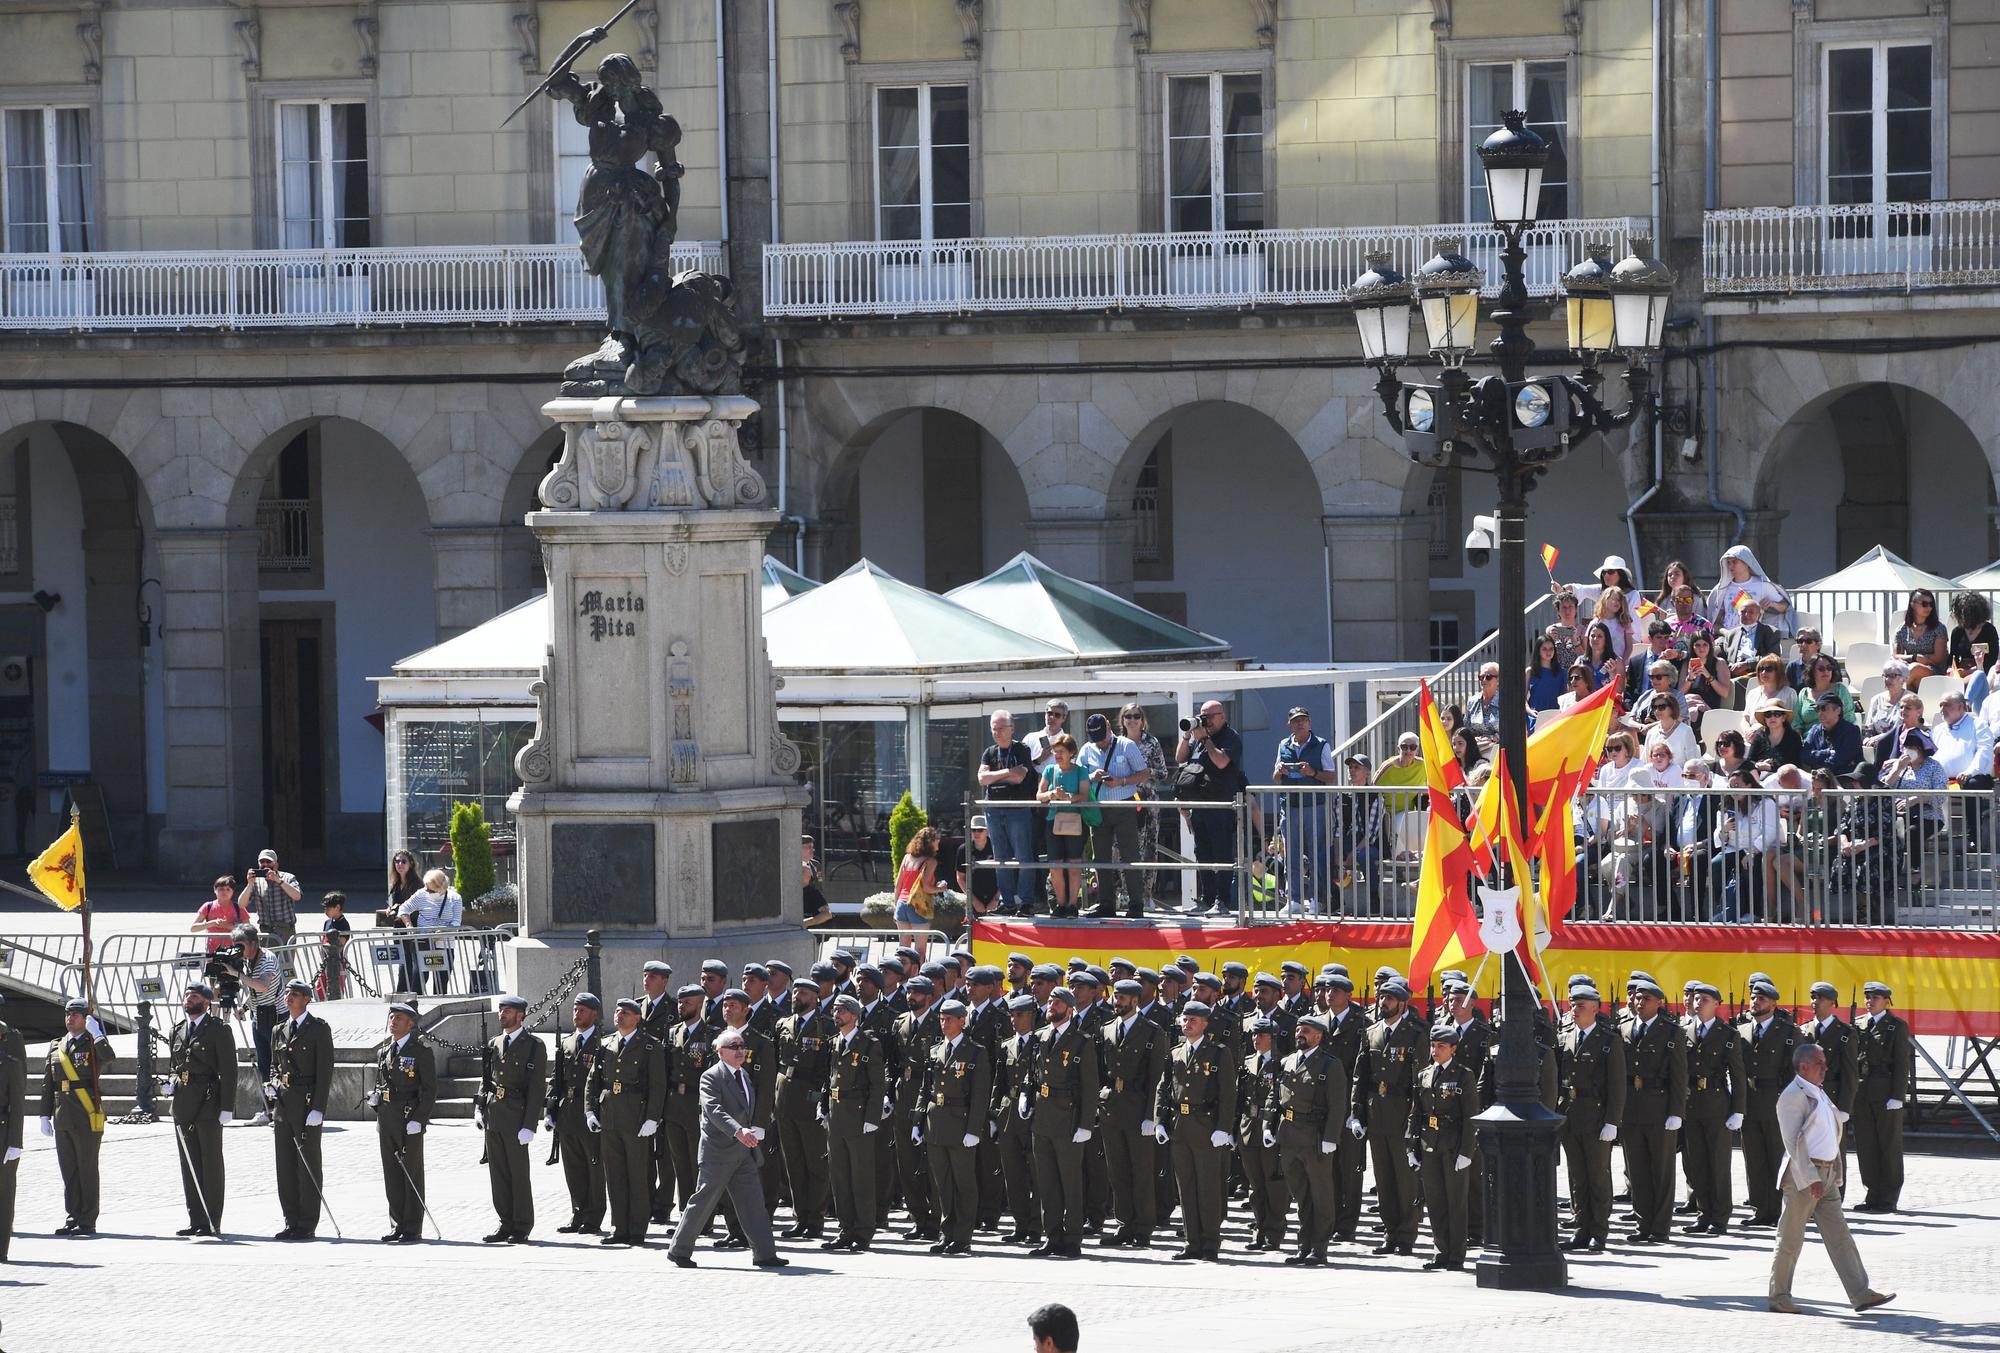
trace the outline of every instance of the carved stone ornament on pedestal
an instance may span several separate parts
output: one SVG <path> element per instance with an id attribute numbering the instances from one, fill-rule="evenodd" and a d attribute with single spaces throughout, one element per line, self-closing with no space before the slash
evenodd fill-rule
<path id="1" fill-rule="evenodd" d="M 545 678 L 532 683 L 529 689 L 536 702 L 536 725 L 531 739 L 517 754 L 514 767 L 524 784 L 535 785 L 547 783 L 553 777 L 554 761 L 551 739 L 553 728 L 550 706 L 550 689 Z M 545 671 L 553 649 L 545 650 L 544 667 Z"/>
<path id="2" fill-rule="evenodd" d="M 540 485 L 540 500 L 549 510 L 624 511 L 707 508 L 745 508 L 762 506 L 767 495 L 763 477 L 743 458 L 737 436 L 738 423 L 756 407 L 741 397 L 636 399 L 613 397 L 593 401 L 589 421 L 564 421 L 564 452 Z"/>

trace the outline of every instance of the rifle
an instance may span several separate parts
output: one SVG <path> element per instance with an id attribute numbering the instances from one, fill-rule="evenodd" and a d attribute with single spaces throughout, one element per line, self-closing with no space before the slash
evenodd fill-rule
<path id="1" fill-rule="evenodd" d="M 552 65 L 548 76 L 511 111 L 500 125 L 503 129 L 515 116 L 547 91 L 558 79 L 567 74 L 583 53 L 606 37 L 610 29 L 638 4 L 639 0 L 627 0 L 621 9 L 604 24 L 575 36 Z"/>

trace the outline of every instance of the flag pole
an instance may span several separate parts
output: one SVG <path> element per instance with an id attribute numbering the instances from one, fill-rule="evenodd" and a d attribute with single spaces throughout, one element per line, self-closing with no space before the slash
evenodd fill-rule
<path id="1" fill-rule="evenodd" d="M 87 874 L 84 888 L 79 891 L 79 905 L 82 933 L 82 954 L 83 996 L 90 1006 L 92 1015 L 95 1011 L 93 973 L 93 952 L 90 905 L 87 894 Z M 80 811 L 73 799 L 70 804 L 70 825 L 78 831 L 79 857 L 81 852 Z"/>

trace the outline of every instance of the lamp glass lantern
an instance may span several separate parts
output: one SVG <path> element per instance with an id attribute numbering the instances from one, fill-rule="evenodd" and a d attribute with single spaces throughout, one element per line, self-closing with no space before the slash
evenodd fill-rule
<path id="1" fill-rule="evenodd" d="M 1586 245 L 1588 258 L 1564 275 L 1568 347 L 1590 360 L 1611 352 L 1616 345 L 1613 296 L 1609 285 L 1613 271 L 1610 248 L 1602 244 Z"/>
<path id="2" fill-rule="evenodd" d="M 1503 124 L 1477 148 L 1487 182 L 1491 217 L 1495 224 L 1517 230 L 1533 224 L 1537 217 L 1542 180 L 1549 156 L 1549 145 L 1539 134 L 1525 126 L 1525 112 L 1510 109 L 1502 114 Z"/>
<path id="3" fill-rule="evenodd" d="M 1484 272 L 1461 253 L 1462 241 L 1451 239 L 1437 241 L 1435 255 L 1418 270 L 1414 284 L 1425 325 L 1430 350 L 1446 366 L 1463 364 L 1475 345 L 1480 291 L 1484 282 Z"/>
<path id="4" fill-rule="evenodd" d="M 1632 253 L 1613 269 L 1608 284 L 1611 292 L 1616 346 L 1627 353 L 1655 353 L 1662 347 L 1664 323 L 1675 278 L 1674 271 L 1651 254 L 1652 240 L 1636 237 L 1632 242 Z"/>
<path id="5" fill-rule="evenodd" d="M 1348 293 L 1365 360 L 1371 363 L 1393 367 L 1408 358 L 1412 287 L 1407 279 L 1393 268 L 1390 253 L 1378 251 L 1368 254 L 1369 269 L 1349 287 Z"/>

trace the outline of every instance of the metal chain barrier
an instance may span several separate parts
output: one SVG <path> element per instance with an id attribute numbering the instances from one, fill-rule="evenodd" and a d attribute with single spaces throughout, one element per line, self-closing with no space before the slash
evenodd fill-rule
<path id="1" fill-rule="evenodd" d="M 524 1018 L 523 1027 L 531 1026 L 544 1015 L 560 1007 L 564 999 L 578 988 L 587 970 L 588 954 L 576 960 L 548 992 L 531 1004 Z M 484 1052 L 484 1044 L 465 1044 L 442 1038 L 433 1034 L 424 1034 L 425 1039 L 433 1046 L 449 1052 L 467 1055 L 478 1055 Z"/>

